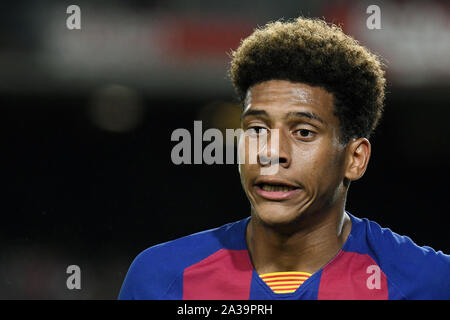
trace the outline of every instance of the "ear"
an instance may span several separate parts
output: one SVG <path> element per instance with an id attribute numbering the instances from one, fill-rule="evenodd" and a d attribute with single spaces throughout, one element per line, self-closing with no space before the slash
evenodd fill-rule
<path id="1" fill-rule="evenodd" d="M 357 180 L 363 176 L 367 168 L 371 153 L 371 145 L 367 138 L 360 138 L 358 139 L 354 139 L 348 143 L 347 147 L 345 179 L 346 178 L 351 181 Z"/>

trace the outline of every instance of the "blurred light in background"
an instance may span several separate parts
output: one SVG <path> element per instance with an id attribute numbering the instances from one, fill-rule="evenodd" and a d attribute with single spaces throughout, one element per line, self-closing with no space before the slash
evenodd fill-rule
<path id="1" fill-rule="evenodd" d="M 145 114 L 143 105 L 140 97 L 136 91 L 126 87 L 118 85 L 110 85 L 99 89 L 93 95 L 89 108 L 89 115 L 91 120 L 100 128 L 108 131 L 117 132 L 124 132 L 133 130 L 142 122 Z"/>
<path id="2" fill-rule="evenodd" d="M 222 131 L 228 128 L 231 129 L 240 128 L 240 116 L 242 111 L 242 107 L 239 103 L 223 101 L 213 101 L 208 103 L 199 110 L 198 115 L 199 119 L 203 121 L 205 127 L 212 128 L 217 128 Z"/>
<path id="3" fill-rule="evenodd" d="M 220 101 L 214 101 L 204 106 L 204 107 L 199 110 L 198 117 L 203 123 L 204 130 L 208 128 L 216 128 L 220 130 L 224 138 L 224 142 L 226 146 L 231 148 L 236 147 L 236 137 L 234 142 L 228 139 L 225 139 L 226 135 L 226 129 L 234 129 L 240 128 L 240 117 L 242 110 L 241 105 L 237 103 Z"/>

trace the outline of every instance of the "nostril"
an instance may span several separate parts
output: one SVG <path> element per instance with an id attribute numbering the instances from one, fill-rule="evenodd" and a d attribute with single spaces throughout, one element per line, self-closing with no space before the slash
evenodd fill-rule
<path id="1" fill-rule="evenodd" d="M 284 164 L 288 164 L 288 162 L 289 162 L 287 157 L 278 157 L 274 156 L 272 157 L 261 154 L 258 155 L 258 160 L 261 165 L 265 165 Z"/>
<path id="2" fill-rule="evenodd" d="M 279 159 L 279 163 L 282 164 L 289 162 L 287 160 L 287 158 L 282 157 L 280 158 Z"/>
<path id="3" fill-rule="evenodd" d="M 264 155 L 260 155 L 258 156 L 259 162 L 262 166 L 263 165 L 275 164 L 278 163 L 278 158 L 276 157 L 269 157 Z"/>

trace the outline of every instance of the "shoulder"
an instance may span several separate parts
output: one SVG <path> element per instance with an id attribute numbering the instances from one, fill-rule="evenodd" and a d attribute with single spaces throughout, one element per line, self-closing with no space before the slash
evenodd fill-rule
<path id="1" fill-rule="evenodd" d="M 164 299 L 165 294 L 179 281 L 183 274 L 184 269 L 200 261 L 219 250 L 223 248 L 232 248 L 242 246 L 242 242 L 238 241 L 239 236 L 232 236 L 236 234 L 240 234 L 246 224 L 247 218 L 239 221 L 227 224 L 217 228 L 204 231 L 193 234 L 150 247 L 138 254 L 131 264 L 126 276 L 119 295 L 119 299 Z"/>
<path id="2" fill-rule="evenodd" d="M 450 299 L 450 255 L 446 254 L 441 251 L 437 251 L 429 246 L 418 246 L 409 236 L 401 235 L 387 228 L 383 228 L 376 222 L 365 219 L 355 218 L 361 229 L 359 234 L 365 238 L 368 252 L 380 266 L 390 282 L 402 293 L 403 298 L 412 299 Z"/>

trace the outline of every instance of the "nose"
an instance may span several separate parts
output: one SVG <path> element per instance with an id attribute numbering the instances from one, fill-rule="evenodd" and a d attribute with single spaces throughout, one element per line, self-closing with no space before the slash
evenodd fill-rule
<path id="1" fill-rule="evenodd" d="M 282 130 L 278 129 L 271 129 L 268 137 L 266 142 L 263 141 L 260 145 L 261 146 L 258 153 L 258 163 L 262 166 L 279 165 L 285 168 L 289 168 L 291 161 L 291 148 L 289 144 L 289 139 L 287 135 Z"/>

